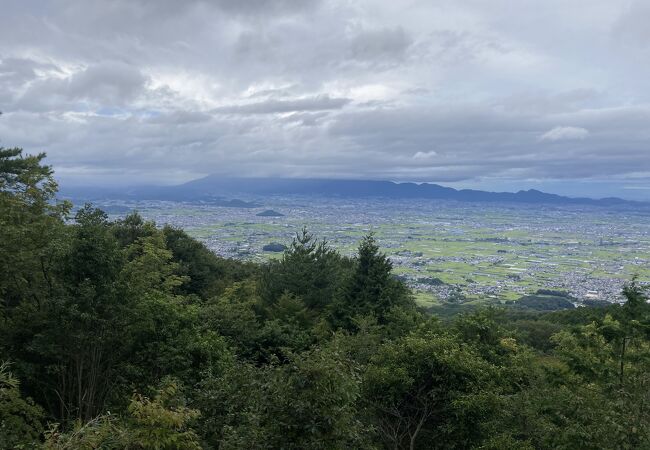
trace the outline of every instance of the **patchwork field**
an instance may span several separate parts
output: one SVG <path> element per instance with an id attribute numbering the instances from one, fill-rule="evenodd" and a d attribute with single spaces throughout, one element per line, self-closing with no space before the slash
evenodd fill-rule
<path id="1" fill-rule="evenodd" d="M 490 300 L 507 303 L 539 289 L 553 289 L 565 291 L 580 301 L 587 300 L 618 301 L 623 284 L 636 275 L 642 284 L 650 281 L 650 216 L 647 211 L 611 210 L 593 207 L 570 207 L 464 203 L 433 201 L 275 197 L 255 200 L 264 206 L 257 208 L 237 208 L 168 202 L 107 203 L 103 206 L 136 209 L 146 218 L 184 228 L 189 234 L 202 240 L 214 251 L 223 256 L 261 261 L 281 255 L 261 250 L 268 243 L 289 244 L 295 233 L 304 226 L 344 254 L 353 255 L 359 238 L 372 231 L 394 264 L 396 274 L 403 277 L 416 291 L 421 304 L 435 304 L 440 301 L 469 302 Z M 282 213 L 282 217 L 260 217 L 255 214 L 268 209 Z"/>

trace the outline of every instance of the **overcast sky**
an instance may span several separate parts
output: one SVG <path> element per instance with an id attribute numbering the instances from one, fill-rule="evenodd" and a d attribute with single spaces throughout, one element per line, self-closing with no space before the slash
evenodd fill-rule
<path id="1" fill-rule="evenodd" d="M 246 176 L 268 176 L 359 178 L 439 182 L 450 186 L 505 190 L 535 187 L 559 193 L 650 199 L 650 1 L 646 0 L 155 0 L 0 0 L 0 127 L 0 146 L 21 146 L 28 152 L 45 151 L 59 178 L 68 183 L 177 183 L 212 173 Z"/>

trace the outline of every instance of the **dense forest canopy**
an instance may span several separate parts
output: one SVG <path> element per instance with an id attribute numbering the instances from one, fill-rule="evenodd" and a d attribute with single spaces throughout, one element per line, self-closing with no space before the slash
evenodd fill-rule
<path id="1" fill-rule="evenodd" d="M 72 205 L 56 200 L 57 185 L 43 155 L 24 156 L 21 149 L 0 149 L 0 448 L 95 449 L 348 449 L 627 449 L 650 448 L 650 309 L 645 292 L 631 280 L 624 293 L 626 304 L 549 313 L 529 311 L 485 309 L 443 320 L 417 307 L 408 288 L 392 274 L 392 265 L 371 234 L 361 240 L 355 258 L 346 257 L 304 229 L 279 259 L 260 265 L 220 258 L 180 229 L 157 226 L 134 213 L 115 221 L 89 204 L 72 213 Z"/>

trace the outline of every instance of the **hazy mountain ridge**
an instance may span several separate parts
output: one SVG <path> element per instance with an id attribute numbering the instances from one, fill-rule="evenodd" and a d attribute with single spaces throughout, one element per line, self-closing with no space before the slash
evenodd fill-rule
<path id="1" fill-rule="evenodd" d="M 160 200 L 196 202 L 206 202 L 223 206 L 251 208 L 261 206 L 257 204 L 241 200 L 239 196 L 262 197 L 272 195 L 311 195 L 328 197 L 357 198 L 369 197 L 399 199 L 433 199 L 470 202 L 494 202 L 562 205 L 586 205 L 612 207 L 621 206 L 650 207 L 650 203 L 628 200 L 612 197 L 597 199 L 581 197 L 568 197 L 532 189 L 515 192 L 496 192 L 468 189 L 456 189 L 432 183 L 420 183 L 367 180 L 319 179 L 278 178 L 233 178 L 216 175 L 209 176 L 173 186 L 148 186 L 144 187 L 100 189 L 78 188 L 62 189 L 63 196 L 86 200 L 109 199 Z"/>
<path id="2" fill-rule="evenodd" d="M 265 178 L 227 178 L 216 175 L 212 175 L 188 182 L 173 188 L 176 192 L 182 192 L 186 195 L 193 195 L 199 198 L 217 194 L 282 195 L 316 195 L 342 197 L 370 197 L 439 199 L 475 202 L 507 202 L 557 204 L 580 204 L 600 206 L 618 206 L 623 205 L 650 206 L 649 203 L 631 201 L 613 197 L 598 199 L 569 197 L 547 193 L 532 189 L 518 192 L 495 192 L 467 189 L 460 190 L 431 183 L 398 183 L 390 181 L 360 180 Z"/>

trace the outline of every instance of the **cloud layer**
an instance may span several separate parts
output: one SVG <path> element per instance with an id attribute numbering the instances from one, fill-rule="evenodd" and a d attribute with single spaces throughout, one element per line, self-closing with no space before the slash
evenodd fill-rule
<path id="1" fill-rule="evenodd" d="M 552 0 L 545 2 L 414 0 L 403 2 L 368 0 L 204 0 L 8 1 L 0 18 L 0 140 L 0 146 L 21 146 L 30 152 L 46 151 L 59 176 L 67 182 L 126 183 L 174 183 L 211 173 L 246 175 L 312 176 L 427 181 L 482 188 L 556 186 L 571 194 L 571 186 L 607 186 L 611 192 L 639 198 L 649 196 L 650 150 L 650 44 L 648 33 L 650 10 L 644 1 Z"/>
<path id="2" fill-rule="evenodd" d="M 589 131 L 584 128 L 567 126 L 568 127 L 556 127 L 550 130 L 543 134 L 540 138 L 541 141 L 549 141 L 553 142 L 565 140 L 583 140 L 589 136 Z"/>

